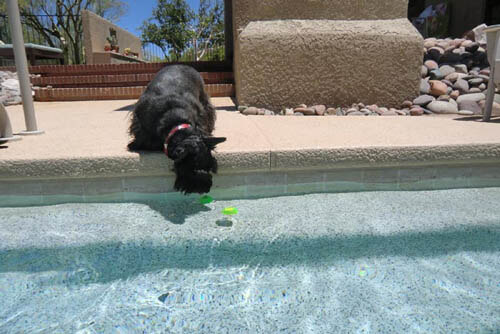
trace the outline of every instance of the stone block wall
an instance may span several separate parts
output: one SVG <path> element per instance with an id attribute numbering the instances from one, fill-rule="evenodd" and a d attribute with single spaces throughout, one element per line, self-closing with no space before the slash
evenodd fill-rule
<path id="1" fill-rule="evenodd" d="M 243 0 L 232 0 L 234 55 L 234 69 L 237 104 L 268 108 L 277 111 L 284 107 L 292 107 L 298 104 L 320 104 L 341 106 L 359 102 L 375 103 L 389 107 L 399 105 L 404 99 L 413 99 L 418 94 L 423 53 L 423 38 L 407 19 L 407 0 Z"/>
<path id="2" fill-rule="evenodd" d="M 238 99 L 242 104 L 268 108 L 274 111 L 304 103 L 307 105 L 322 104 L 340 106 L 346 106 L 360 101 L 366 104 L 379 104 L 381 100 L 385 106 L 399 106 L 402 101 L 415 98 L 420 80 L 420 67 L 422 63 L 422 47 L 419 35 L 407 19 L 393 20 L 342 21 L 338 20 L 287 20 L 251 22 L 240 35 L 240 51 L 243 56 L 239 58 L 239 76 L 235 82 L 239 89 Z"/>
<path id="3" fill-rule="evenodd" d="M 406 18 L 408 9 L 408 0 L 297 0 L 232 0 L 233 26 L 235 30 L 243 28 L 249 23 L 253 21 L 273 20 L 296 19 L 337 20 L 370 20 L 383 19 Z"/>

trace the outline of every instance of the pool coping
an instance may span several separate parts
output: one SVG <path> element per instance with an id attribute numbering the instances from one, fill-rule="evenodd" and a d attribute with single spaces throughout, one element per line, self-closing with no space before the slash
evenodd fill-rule
<path id="1" fill-rule="evenodd" d="M 215 154 L 218 160 L 219 172 L 215 182 L 227 176 L 223 183 L 228 187 L 241 185 L 241 178 L 232 185 L 228 180 L 233 176 L 252 174 L 272 175 L 273 173 L 314 175 L 327 171 L 341 173 L 353 170 L 378 170 L 388 175 L 397 170 L 420 168 L 454 167 L 483 166 L 488 169 L 500 167 L 500 130 L 498 122 L 484 123 L 472 118 L 461 118 L 455 115 L 412 117 L 348 117 L 326 116 L 322 117 L 246 116 L 236 113 L 233 100 L 226 98 L 213 99 L 218 118 L 214 135 L 228 137 L 227 141 L 219 145 Z M 9 143 L 6 149 L 0 150 L 0 183 L 74 179 L 157 177 L 173 179 L 172 162 L 161 153 L 135 153 L 126 151 L 128 116 L 136 100 L 102 101 L 36 103 L 40 127 L 47 132 L 41 136 L 28 136 L 17 142 Z M 23 127 L 24 120 L 21 106 L 10 106 L 8 110 L 15 130 Z M 473 175 L 480 176 L 476 170 Z"/>
<path id="2" fill-rule="evenodd" d="M 473 145 L 455 145 L 399 147 L 370 147 L 327 149 L 274 150 L 264 151 L 217 152 L 215 155 L 219 163 L 219 174 L 232 174 L 252 172 L 301 171 L 328 170 L 359 168 L 389 168 L 437 166 L 441 165 L 456 166 L 486 164 L 500 164 L 500 144 L 475 144 Z M 4 160 L 0 162 L 0 180 L 16 180 L 66 178 L 148 176 L 173 176 L 171 161 L 160 153 L 142 153 L 135 156 L 110 156 L 71 158 L 63 159 L 59 158 L 30 160 L 26 159 L 12 160 Z"/>
<path id="3" fill-rule="evenodd" d="M 500 145 L 482 145 L 397 148 L 371 148 L 340 150 L 314 150 L 259 152 L 261 157 L 266 155 L 269 161 L 264 169 L 251 164 L 255 152 L 246 152 L 248 160 L 237 159 L 239 152 L 217 154 L 223 168 L 215 177 L 210 194 L 214 199 L 223 200 L 297 195 L 301 194 L 370 191 L 419 191 L 463 188 L 500 187 Z M 145 159 L 117 158 L 22 161 L 10 162 L 11 177 L 0 179 L 0 207 L 7 207 L 62 204 L 71 202 L 82 203 L 111 202 L 138 202 L 173 199 L 185 196 L 173 190 L 175 175 L 169 169 L 170 165 L 161 153 L 149 153 Z M 294 161 L 288 168 L 283 168 L 282 161 Z M 300 161 L 310 162 L 307 168 Z M 16 175 L 11 171 L 22 172 Z"/>

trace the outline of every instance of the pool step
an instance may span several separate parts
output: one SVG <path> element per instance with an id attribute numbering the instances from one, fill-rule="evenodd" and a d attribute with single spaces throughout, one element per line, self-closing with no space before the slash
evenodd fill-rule
<path id="1" fill-rule="evenodd" d="M 138 99 L 146 87 L 146 85 L 142 86 L 122 87 L 83 87 L 61 88 L 40 88 L 35 91 L 35 100 L 43 102 L 54 101 L 76 101 L 99 100 L 110 100 L 133 99 Z M 211 97 L 230 97 L 234 96 L 234 88 L 233 84 L 210 84 L 205 85 L 205 89 Z"/>

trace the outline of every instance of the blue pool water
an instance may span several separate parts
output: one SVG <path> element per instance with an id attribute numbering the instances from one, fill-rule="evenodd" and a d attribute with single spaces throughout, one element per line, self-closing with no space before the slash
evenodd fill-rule
<path id="1" fill-rule="evenodd" d="M 372 192 L 323 194 L 223 201 L 200 205 L 197 197 L 155 196 L 138 202 L 85 204 L 79 203 L 34 207 L 0 208 L 0 333 L 398 333 L 500 333 L 500 188 L 404 192 Z M 230 205 L 240 212 L 231 220 L 224 219 L 221 210 Z"/>

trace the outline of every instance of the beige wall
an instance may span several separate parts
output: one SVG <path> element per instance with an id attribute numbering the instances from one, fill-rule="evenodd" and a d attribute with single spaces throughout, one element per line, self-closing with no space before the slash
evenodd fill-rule
<path id="1" fill-rule="evenodd" d="M 240 35 L 236 56 L 237 74 L 236 78 L 237 98 L 239 104 L 280 110 L 284 107 L 293 107 L 302 103 L 309 105 L 318 104 L 325 104 L 329 106 L 349 106 L 353 103 L 377 104 L 388 107 L 399 107 L 404 100 L 415 98 L 418 93 L 423 52 L 422 50 L 423 38 L 406 18 L 394 20 L 345 20 L 293 20 L 259 21 L 250 23 Z"/>
<path id="2" fill-rule="evenodd" d="M 107 42 L 106 37 L 110 36 L 109 28 L 112 28 L 116 30 L 118 44 L 121 54 L 125 48 L 130 48 L 132 52 L 139 53 L 139 59 L 142 59 L 142 53 L 141 40 L 137 37 L 129 32 L 113 24 L 107 20 L 99 16 L 92 12 L 84 10 L 82 12 L 82 16 L 84 35 L 84 42 L 86 63 L 91 64 L 96 63 L 97 57 L 94 60 L 93 52 L 104 52 L 104 46 Z"/>
<path id="3" fill-rule="evenodd" d="M 114 53 L 108 52 L 94 52 L 93 55 L 93 60 L 95 64 L 122 64 L 137 63 L 141 63 L 146 62 L 140 59 L 128 57 L 120 54 L 119 55 Z"/>
<path id="4" fill-rule="evenodd" d="M 299 104 L 325 104 L 329 106 L 344 106 L 359 102 L 397 108 L 406 99 L 413 99 L 418 93 L 423 52 L 423 38 L 407 19 L 408 0 L 232 0 L 234 43 L 234 72 L 237 104 L 269 108 L 277 111 L 284 107 L 293 107 Z"/>
<path id="5" fill-rule="evenodd" d="M 316 19 L 339 20 L 362 20 L 406 18 L 408 9 L 408 0 L 298 0 L 233 0 L 232 3 L 233 26 L 235 30 L 242 28 L 251 21 L 264 20 L 287 19 Z"/>

